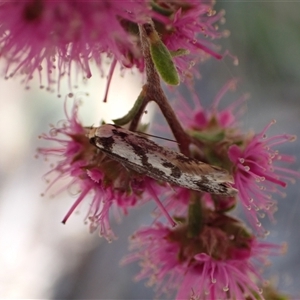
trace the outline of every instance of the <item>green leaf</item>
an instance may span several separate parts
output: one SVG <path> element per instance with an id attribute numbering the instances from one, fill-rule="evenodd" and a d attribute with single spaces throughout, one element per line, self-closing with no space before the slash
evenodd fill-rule
<path id="1" fill-rule="evenodd" d="M 177 70 L 173 61 L 171 53 L 161 40 L 158 35 L 156 31 L 153 31 L 148 35 L 150 43 L 150 53 L 156 69 L 161 77 L 167 84 L 174 85 L 179 85 L 180 79 Z"/>

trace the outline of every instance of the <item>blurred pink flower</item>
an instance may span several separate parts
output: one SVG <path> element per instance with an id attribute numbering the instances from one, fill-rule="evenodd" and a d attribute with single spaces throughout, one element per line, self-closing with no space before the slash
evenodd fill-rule
<path id="1" fill-rule="evenodd" d="M 155 225 L 138 230 L 133 236 L 131 242 L 131 253 L 121 261 L 125 264 L 140 260 L 141 272 L 136 276 L 136 280 L 147 279 L 150 286 L 154 285 L 158 298 L 163 294 L 170 294 L 177 290 L 175 299 L 197 299 L 201 300 L 230 299 L 264 299 L 258 286 L 262 283 L 261 269 L 264 264 L 268 264 L 268 255 L 278 255 L 285 247 L 258 241 L 244 230 L 240 231 L 233 237 L 228 236 L 225 231 L 226 223 L 224 223 L 224 229 L 214 228 L 213 224 L 204 228 L 199 237 L 189 238 L 183 227 L 171 230 L 161 223 L 155 223 Z"/>
<path id="2" fill-rule="evenodd" d="M 156 28 L 162 39 L 172 51 L 183 48 L 189 51 L 190 55 L 175 58 L 177 66 L 182 74 L 187 73 L 197 60 L 203 60 L 203 52 L 218 58 L 222 56 L 211 50 L 213 43 L 205 41 L 207 37 L 214 39 L 225 35 L 218 32 L 214 24 L 222 18 L 223 13 L 217 14 L 212 10 L 212 3 L 191 0 L 181 1 L 158 1 L 151 2 L 147 0 L 127 1 L 86 1 L 83 6 L 82 1 L 63 0 L 59 1 L 41 0 L 33 0 L 29 1 L 1 1 L 0 6 L 0 55 L 5 62 L 4 72 L 7 79 L 18 73 L 22 73 L 27 88 L 35 73 L 39 74 L 41 84 L 43 88 L 42 77 L 46 75 L 47 81 L 46 89 L 51 90 L 56 83 L 59 92 L 61 79 L 66 74 L 69 78 L 69 88 L 73 85 L 71 75 L 78 79 L 82 76 L 88 78 L 92 76 L 91 66 L 94 62 L 104 76 L 103 63 L 103 53 L 112 59 L 111 69 L 108 75 L 108 85 L 118 61 L 123 69 L 136 67 L 141 73 L 144 69 L 144 62 L 140 48 L 137 24 L 148 22 L 151 17 L 155 22 Z"/>
<path id="3" fill-rule="evenodd" d="M 234 171 L 235 186 L 239 191 L 239 197 L 243 205 L 253 227 L 257 229 L 259 232 L 263 233 L 263 229 L 257 216 L 264 217 L 265 213 L 273 220 L 273 214 L 276 210 L 276 203 L 272 198 L 272 194 L 277 194 L 284 195 L 278 187 L 286 187 L 288 181 L 294 183 L 296 178 L 300 176 L 300 173 L 277 165 L 281 162 L 286 163 L 294 163 L 294 156 L 280 154 L 276 147 L 295 140 L 295 136 L 286 134 L 278 135 L 268 138 L 266 136 L 266 132 L 274 122 L 274 120 L 258 134 L 248 136 L 245 140 L 242 145 L 231 145 L 228 152 L 229 158 L 234 165 Z"/>
<path id="4" fill-rule="evenodd" d="M 130 1 L 74 1 L 64 0 L 60 1 L 38 0 L 30 1 L 2 1 L 0 8 L 0 55 L 6 59 L 6 76 L 11 77 L 17 72 L 24 74 L 26 85 L 37 70 L 42 75 L 42 68 L 46 69 L 48 88 L 57 80 L 59 86 L 61 77 L 66 74 L 70 76 L 75 63 L 75 71 L 83 74 L 88 78 L 92 76 L 90 67 L 91 61 L 95 62 L 102 72 L 102 52 L 127 67 L 135 66 L 142 71 L 143 63 L 140 52 L 136 46 L 137 37 L 122 26 L 122 20 L 133 22 L 145 22 L 150 11 L 149 0 Z"/>
<path id="5" fill-rule="evenodd" d="M 222 109 L 219 108 L 219 105 L 225 95 L 230 91 L 235 91 L 238 80 L 236 79 L 232 79 L 225 84 L 218 93 L 215 97 L 211 104 L 209 108 L 205 108 L 201 106 L 201 102 L 196 92 L 191 90 L 193 102 L 193 107 L 187 104 L 186 100 L 181 96 L 178 97 L 179 101 L 177 105 L 176 113 L 183 124 L 187 129 L 192 130 L 208 130 L 212 127 L 222 129 L 232 128 L 238 126 L 239 117 L 243 114 L 244 110 L 243 105 L 248 98 L 247 94 L 243 95 L 231 104 Z"/>
<path id="6" fill-rule="evenodd" d="M 135 175 L 130 173 L 119 163 L 110 159 L 102 153 L 94 146 L 90 144 L 86 134 L 87 129 L 82 126 L 78 119 L 78 104 L 74 104 L 72 112 L 69 116 L 65 107 L 67 120 L 56 128 L 51 129 L 50 134 L 43 134 L 40 138 L 60 144 L 56 147 L 42 148 L 38 149 L 38 152 L 48 158 L 48 156 L 56 156 L 60 159 L 57 163 L 47 175 L 57 174 L 50 184 L 49 188 L 58 181 L 67 178 L 69 183 L 60 190 L 69 190 L 76 187 L 78 195 L 77 199 L 64 218 L 62 223 L 65 223 L 70 216 L 82 201 L 90 194 L 92 199 L 87 217 L 90 224 L 90 230 L 93 231 L 100 227 L 100 235 L 110 240 L 115 238 L 110 226 L 110 214 L 112 209 L 119 220 L 120 212 L 126 215 L 129 208 L 147 201 L 154 199 L 172 225 L 174 222 L 164 208 L 157 196 L 162 192 L 164 186 L 158 184 L 150 178 L 137 174 Z"/>

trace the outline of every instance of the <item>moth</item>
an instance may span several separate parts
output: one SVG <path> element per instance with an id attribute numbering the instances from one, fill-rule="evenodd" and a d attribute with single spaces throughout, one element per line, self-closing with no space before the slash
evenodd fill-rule
<path id="1" fill-rule="evenodd" d="M 106 124 L 99 127 L 94 127 L 89 130 L 88 137 L 91 143 L 105 153 L 110 158 L 119 162 L 125 167 L 138 173 L 146 175 L 154 179 L 167 182 L 174 185 L 197 191 L 207 192 L 213 194 L 218 194 L 226 196 L 233 196 L 237 194 L 237 190 L 230 185 L 234 183 L 233 177 L 225 170 L 216 166 L 204 163 L 193 158 L 188 157 L 180 153 L 159 145 L 139 133 L 133 132 L 116 125 Z"/>

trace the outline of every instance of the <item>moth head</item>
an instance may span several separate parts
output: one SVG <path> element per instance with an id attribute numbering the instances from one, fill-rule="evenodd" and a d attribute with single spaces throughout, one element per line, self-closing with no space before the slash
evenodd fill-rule
<path id="1" fill-rule="evenodd" d="M 97 127 L 85 127 L 86 135 L 87 138 L 88 136 L 88 139 L 93 139 L 91 138 L 95 137 L 95 134 Z"/>
<path id="2" fill-rule="evenodd" d="M 114 131 L 116 128 L 116 126 L 111 124 L 105 124 L 98 127 L 91 127 L 87 129 L 87 136 L 90 140 L 96 137 L 104 138 L 108 138 L 114 135 L 113 129 Z"/>

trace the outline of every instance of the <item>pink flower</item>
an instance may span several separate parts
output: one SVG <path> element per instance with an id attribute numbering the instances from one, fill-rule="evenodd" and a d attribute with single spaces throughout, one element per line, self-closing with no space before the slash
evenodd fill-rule
<path id="1" fill-rule="evenodd" d="M 136 277 L 137 280 L 148 279 L 148 284 L 156 286 L 157 297 L 161 297 L 161 293 L 168 294 L 176 290 L 176 299 L 199 299 L 203 300 L 228 299 L 263 299 L 259 285 L 263 281 L 259 270 L 263 265 L 268 263 L 267 255 L 278 255 L 283 248 L 272 244 L 259 242 L 236 222 L 229 218 L 225 221 L 221 218 L 223 227 L 212 224 L 205 227 L 199 235 L 193 238 L 188 238 L 186 225 L 171 230 L 159 222 L 151 227 L 138 230 L 134 235 L 131 242 L 133 253 L 124 258 L 123 263 L 128 263 L 139 260 L 142 269 Z M 229 234 L 233 227 L 240 230 L 235 231 L 234 235 Z"/>
<path id="2" fill-rule="evenodd" d="M 257 217 L 264 217 L 266 213 L 273 221 L 273 214 L 276 209 L 272 194 L 279 194 L 284 195 L 279 187 L 286 187 L 287 181 L 294 182 L 294 177 L 299 177 L 300 173 L 278 165 L 279 162 L 286 163 L 293 163 L 294 157 L 287 155 L 280 154 L 275 147 L 287 142 L 295 140 L 295 137 L 287 134 L 266 138 L 265 133 L 272 123 L 267 126 L 262 132 L 256 135 L 252 134 L 245 134 L 239 129 L 238 118 L 243 112 L 241 105 L 246 99 L 247 95 L 241 97 L 231 105 L 222 110 L 219 109 L 219 104 L 222 98 L 227 91 L 235 87 L 237 81 L 235 80 L 229 82 L 222 88 L 209 109 L 205 109 L 199 104 L 199 100 L 195 92 L 193 96 L 195 100 L 194 109 L 192 109 L 182 101 L 180 103 L 182 109 L 177 109 L 177 113 L 180 119 L 184 124 L 188 133 L 194 138 L 193 143 L 197 146 L 190 155 L 198 159 L 224 168 L 234 175 L 235 186 L 239 191 L 238 197 L 243 205 L 248 216 L 252 226 L 261 234 L 265 233 L 260 221 Z M 228 199 L 220 197 L 214 197 L 215 201 L 215 209 L 218 211 L 226 210 L 234 207 L 234 199 Z"/>
<path id="3" fill-rule="evenodd" d="M 142 71 L 143 65 L 140 50 L 136 47 L 137 39 L 136 35 L 131 33 L 123 26 L 122 22 L 145 22 L 150 10 L 149 1 L 144 0 L 134 1 L 86 1 L 83 6 L 82 1 L 73 1 L 65 0 L 61 1 L 37 0 L 30 1 L 6 1 L 0 5 L 0 55 L 6 59 L 6 76 L 10 77 L 19 72 L 24 75 L 26 85 L 37 71 L 42 76 L 42 69 L 45 69 L 49 88 L 57 81 L 59 86 L 61 77 L 65 74 L 70 76 L 75 64 L 76 72 L 83 73 L 86 78 L 93 76 L 90 69 L 91 59 L 95 62 L 103 73 L 102 66 L 102 52 L 116 60 L 123 66 L 130 67 L 135 66 Z"/>
<path id="4" fill-rule="evenodd" d="M 272 220 L 273 214 L 276 210 L 275 202 L 272 198 L 272 194 L 279 194 L 284 195 L 278 187 L 286 187 L 287 181 L 294 182 L 294 177 L 299 177 L 300 173 L 278 165 L 278 163 L 290 163 L 294 162 L 294 156 L 280 154 L 276 147 L 295 140 L 295 136 L 286 134 L 278 135 L 268 138 L 266 136 L 266 132 L 274 122 L 274 120 L 258 134 L 249 136 L 245 140 L 242 145 L 232 145 L 229 149 L 228 154 L 231 161 L 234 165 L 234 171 L 235 186 L 239 191 L 239 196 L 252 225 L 260 232 L 264 231 L 257 215 L 263 217 L 266 213 Z"/>
<path id="5" fill-rule="evenodd" d="M 213 1 L 209 2 L 190 0 L 185 1 L 167 1 L 163 4 L 170 13 L 169 21 L 167 17 L 165 21 L 160 19 L 165 26 L 165 30 L 161 31 L 162 39 L 169 49 L 175 51 L 179 49 L 184 49 L 188 51 L 188 55 L 179 56 L 174 58 L 178 69 L 183 76 L 186 76 L 191 74 L 197 74 L 197 68 L 192 69 L 196 63 L 204 60 L 211 56 L 217 59 L 221 59 L 223 56 L 215 51 L 217 47 L 210 41 L 208 39 L 214 40 L 213 39 L 225 37 L 229 33 L 225 31 L 223 32 L 217 30 L 216 24 L 225 16 L 223 11 L 217 14 L 213 9 Z"/>
<path id="6" fill-rule="evenodd" d="M 57 143 L 58 147 L 44 148 L 37 150 L 46 157 L 51 156 L 55 156 L 59 157 L 59 161 L 47 175 L 57 174 L 49 187 L 58 181 L 64 178 L 70 179 L 68 183 L 63 189 L 70 189 L 75 187 L 79 190 L 77 199 L 64 218 L 63 221 L 64 224 L 80 203 L 90 194 L 92 199 L 87 217 L 90 224 L 91 232 L 100 227 L 100 235 L 110 240 L 115 237 L 110 226 L 110 213 L 112 209 L 115 215 L 126 214 L 129 208 L 145 202 L 153 198 L 161 209 L 172 225 L 175 225 L 173 221 L 162 205 L 157 195 L 161 194 L 164 186 L 157 184 L 151 179 L 138 174 L 131 174 L 119 163 L 110 159 L 104 154 L 98 151 L 96 147 L 90 144 L 86 134 L 87 129 L 82 126 L 78 119 L 78 105 L 75 103 L 70 117 L 65 109 L 67 120 L 58 127 L 51 130 L 50 134 L 43 134 L 40 138 Z"/>
<path id="7" fill-rule="evenodd" d="M 51 91 L 55 83 L 59 91 L 61 78 L 65 75 L 69 76 L 69 87 L 73 86 L 71 75 L 75 68 L 76 73 L 75 78 L 82 76 L 88 78 L 92 76 L 91 67 L 92 61 L 96 64 L 104 76 L 103 63 L 103 54 L 112 58 L 111 70 L 108 75 L 108 86 L 118 61 L 123 69 L 136 67 L 142 73 L 144 69 L 144 63 L 139 43 L 138 29 L 137 24 L 149 22 L 149 17 L 154 19 L 157 30 L 171 51 L 183 48 L 189 51 L 190 55 L 175 58 L 176 62 L 181 73 L 185 74 L 195 62 L 196 58 L 201 59 L 207 53 L 217 58 L 222 57 L 211 49 L 214 44 L 205 41 L 205 37 L 218 38 L 224 35 L 216 30 L 215 23 L 222 18 L 222 13 L 214 14 L 211 3 L 205 4 L 198 1 L 157 1 L 151 2 L 147 0 L 129 1 L 86 1 L 83 6 L 82 1 L 68 1 L 33 0 L 29 1 L 2 1 L 0 8 L 0 56 L 6 60 L 6 66 L 4 72 L 7 78 L 12 77 L 17 73 L 21 73 L 27 86 L 35 73 L 39 74 L 42 89 L 43 88 L 42 77 L 46 75 L 47 81 L 47 89 Z M 201 41 L 197 36 L 201 34 Z"/>
<path id="8" fill-rule="evenodd" d="M 194 101 L 194 107 L 191 108 L 182 97 L 179 97 L 178 109 L 176 111 L 181 121 L 189 130 L 208 131 L 211 129 L 215 131 L 218 127 L 220 131 L 228 128 L 233 128 L 237 126 L 238 118 L 242 115 L 243 111 L 243 107 L 241 105 L 247 100 L 248 96 L 247 94 L 242 95 L 242 96 L 224 109 L 220 109 L 219 105 L 225 94 L 236 89 L 236 87 L 238 80 L 234 79 L 227 82 L 221 89 L 214 99 L 210 107 L 206 109 L 201 106 L 199 98 L 195 91 L 191 91 L 192 93 L 192 98 Z"/>

